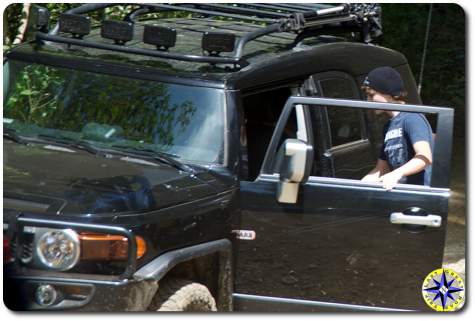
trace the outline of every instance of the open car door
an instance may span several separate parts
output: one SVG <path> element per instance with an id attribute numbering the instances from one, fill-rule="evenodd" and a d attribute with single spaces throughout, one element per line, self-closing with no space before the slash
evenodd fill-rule
<path id="1" fill-rule="evenodd" d="M 429 310 L 422 297 L 422 283 L 428 274 L 442 265 L 448 211 L 453 112 L 450 108 L 366 102 L 361 101 L 292 96 L 286 103 L 267 151 L 260 175 L 252 182 L 241 182 L 242 215 L 239 229 L 255 231 L 253 239 L 239 241 L 236 262 L 235 304 L 237 308 L 249 311 L 261 310 L 276 311 L 363 310 L 384 310 L 388 309 Z M 389 110 L 433 114 L 438 119 L 433 156 L 431 186 L 400 184 L 387 192 L 381 184 L 363 182 L 359 180 L 312 176 L 309 170 L 313 145 L 310 110 L 323 107 L 327 108 L 377 110 Z M 279 145 L 287 119 L 294 109 L 297 113 L 298 131 L 308 133 Z"/>

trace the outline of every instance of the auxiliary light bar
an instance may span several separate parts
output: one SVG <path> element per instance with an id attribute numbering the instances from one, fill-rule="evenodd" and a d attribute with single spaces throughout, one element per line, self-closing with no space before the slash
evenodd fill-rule
<path id="1" fill-rule="evenodd" d="M 133 39 L 134 29 L 132 22 L 109 20 L 104 20 L 101 29 L 101 35 L 103 38 L 110 39 L 114 40 L 116 44 L 123 45 L 127 42 Z"/>
<path id="2" fill-rule="evenodd" d="M 143 42 L 149 44 L 156 45 L 159 50 L 166 50 L 171 47 L 175 46 L 177 35 L 176 30 L 171 28 L 163 27 L 156 25 L 145 25 L 143 35 Z"/>
<path id="3" fill-rule="evenodd" d="M 202 49 L 212 54 L 223 52 L 233 52 L 235 47 L 235 43 L 236 37 L 235 35 L 230 33 L 216 32 L 207 32 L 203 35 L 202 42 Z"/>
<path id="4" fill-rule="evenodd" d="M 89 34 L 91 30 L 91 21 L 89 17 L 80 15 L 72 14 L 61 14 L 59 17 L 59 31 L 61 32 L 68 33 L 72 34 L 74 38 L 81 38 L 84 36 Z"/>

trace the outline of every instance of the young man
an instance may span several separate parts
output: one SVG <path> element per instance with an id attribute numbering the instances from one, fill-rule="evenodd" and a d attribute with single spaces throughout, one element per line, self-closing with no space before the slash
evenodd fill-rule
<path id="1" fill-rule="evenodd" d="M 393 188 L 398 183 L 425 185 L 430 185 L 433 142 L 432 129 L 424 115 L 416 113 L 377 110 L 377 114 L 387 114 L 390 118 L 384 128 L 384 140 L 376 166 L 361 180 L 369 182 L 382 182 L 384 188 L 388 190 Z M 380 67 L 370 71 L 363 84 L 363 88 L 366 93 L 368 101 L 386 103 L 397 103 L 404 104 L 404 98 L 405 94 L 403 81 L 399 73 L 391 67 Z"/>

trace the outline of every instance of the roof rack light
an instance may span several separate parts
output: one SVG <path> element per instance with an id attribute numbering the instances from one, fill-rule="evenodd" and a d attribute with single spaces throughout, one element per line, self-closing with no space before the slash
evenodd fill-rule
<path id="1" fill-rule="evenodd" d="M 177 34 L 175 29 L 170 28 L 166 27 L 162 27 L 157 25 L 145 25 L 143 35 L 143 42 L 148 44 L 155 45 L 158 50 L 162 50 L 166 51 L 169 48 L 175 46 Z"/>
<path id="2" fill-rule="evenodd" d="M 114 40 L 117 45 L 123 45 L 127 42 L 133 39 L 134 28 L 132 23 L 123 21 L 105 20 L 102 25 L 101 30 L 101 35 L 103 38 L 110 39 Z"/>
<path id="3" fill-rule="evenodd" d="M 50 13 L 47 8 L 45 8 L 34 4 L 31 6 L 30 13 L 30 17 L 29 22 L 30 20 L 33 24 L 34 28 L 37 30 L 43 31 L 43 32 L 47 31 L 49 27 L 50 17 Z"/>
<path id="4" fill-rule="evenodd" d="M 89 34 L 91 29 L 91 22 L 90 17 L 73 14 L 61 14 L 59 17 L 59 31 L 61 32 L 68 33 L 72 34 L 74 38 L 81 38 L 84 36 Z"/>
<path id="5" fill-rule="evenodd" d="M 206 51 L 211 55 L 216 55 L 222 52 L 233 52 L 235 47 L 236 37 L 235 35 L 230 33 L 216 32 L 207 32 L 203 34 L 202 43 L 202 49 Z"/>
<path id="6" fill-rule="evenodd" d="M 381 36 L 381 9 L 379 4 L 352 4 L 335 6 L 283 4 L 268 5 L 264 4 L 254 4 L 260 10 L 241 10 L 241 3 L 230 6 L 206 5 L 210 10 L 198 9 L 198 5 L 185 3 L 172 5 L 147 3 L 141 5 L 125 17 L 126 21 L 105 21 L 102 26 L 101 35 L 105 38 L 113 39 L 115 44 L 93 41 L 82 40 L 82 35 L 89 33 L 90 23 L 87 17 L 63 17 L 62 31 L 72 33 L 74 38 L 58 35 L 59 27 L 58 23 L 50 33 L 42 22 L 37 24 L 36 38 L 39 42 L 46 41 L 121 52 L 133 53 L 147 56 L 202 63 L 219 64 L 230 64 L 241 68 L 249 63 L 243 57 L 244 47 L 250 42 L 264 36 L 282 32 L 297 34 L 291 46 L 295 46 L 305 38 L 320 35 L 320 30 L 336 32 L 352 33 L 351 37 L 355 39 L 357 33 L 361 42 L 371 43 Z M 241 21 L 250 21 L 255 25 L 250 31 L 243 35 L 238 37 L 233 34 L 218 32 L 208 32 L 203 35 L 202 42 L 203 55 L 199 56 L 191 54 L 165 52 L 168 45 L 172 45 L 171 37 L 167 40 L 159 39 L 157 34 L 153 35 L 149 33 L 146 41 L 157 46 L 160 51 L 122 46 L 128 41 L 133 39 L 134 28 L 131 22 L 136 20 L 141 15 L 148 13 L 162 11 L 185 11 L 199 14 L 205 17 L 220 17 L 228 19 Z M 107 7 L 112 7 L 116 4 L 85 4 L 66 13 L 78 15 L 88 13 Z M 232 52 L 232 56 L 226 57 L 219 57 L 220 52 Z M 260 9 L 270 11 L 275 18 L 270 19 L 269 14 Z M 263 26 L 255 24 L 262 22 L 267 25 Z M 75 24 L 73 19 L 77 19 Z M 171 36 L 171 32 L 166 35 Z"/>

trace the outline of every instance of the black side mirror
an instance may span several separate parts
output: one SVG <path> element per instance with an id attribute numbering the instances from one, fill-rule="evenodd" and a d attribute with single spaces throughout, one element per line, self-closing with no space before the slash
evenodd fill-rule
<path id="1" fill-rule="evenodd" d="M 276 166 L 276 170 L 280 175 L 280 181 L 277 190 L 277 201 L 283 203 L 296 203 L 298 195 L 299 185 L 306 182 L 310 174 L 313 161 L 313 147 L 302 141 L 297 139 L 286 139 L 279 149 L 277 156 Z"/>

